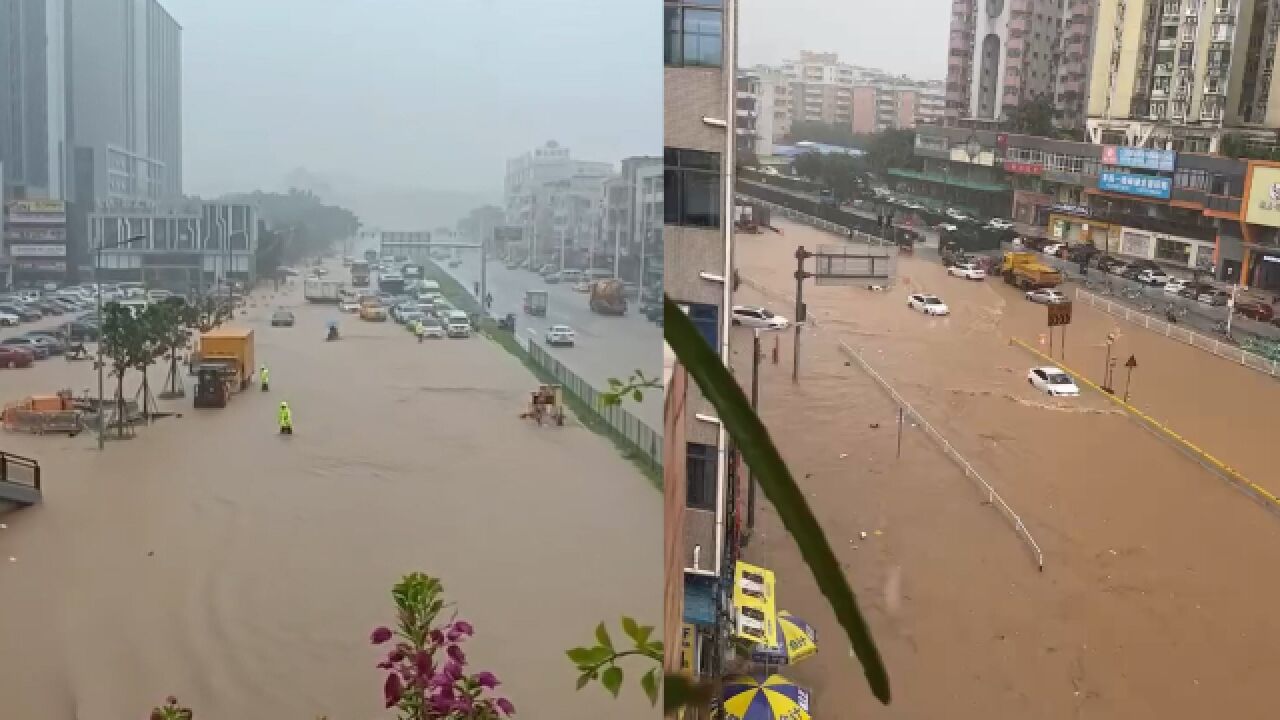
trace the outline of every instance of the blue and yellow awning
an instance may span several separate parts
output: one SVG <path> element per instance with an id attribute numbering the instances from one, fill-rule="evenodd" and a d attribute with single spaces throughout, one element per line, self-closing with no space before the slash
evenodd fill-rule
<path id="1" fill-rule="evenodd" d="M 812 720 L 809 711 L 809 692 L 782 676 L 772 675 L 762 681 L 748 676 L 735 676 L 724 679 L 723 711 L 727 720 Z"/>

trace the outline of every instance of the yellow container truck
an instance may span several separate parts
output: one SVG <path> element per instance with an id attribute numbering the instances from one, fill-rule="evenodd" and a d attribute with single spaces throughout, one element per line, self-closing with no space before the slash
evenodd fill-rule
<path id="1" fill-rule="evenodd" d="M 198 348 L 201 364 L 214 363 L 224 365 L 235 372 L 235 382 L 232 389 L 244 390 L 250 385 L 256 368 L 254 354 L 254 334 L 252 329 L 238 327 L 222 326 L 201 334 Z"/>

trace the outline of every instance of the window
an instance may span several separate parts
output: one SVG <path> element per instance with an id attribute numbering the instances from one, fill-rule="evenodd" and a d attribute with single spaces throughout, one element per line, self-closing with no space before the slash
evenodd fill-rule
<path id="1" fill-rule="evenodd" d="M 714 351 L 718 354 L 719 309 L 717 305 L 698 303 L 689 303 L 681 305 L 694 325 L 703 336 Z"/>
<path id="2" fill-rule="evenodd" d="M 680 0 L 664 4 L 664 32 L 665 36 L 664 61 L 667 66 L 720 67 L 722 63 L 722 47 L 723 19 L 720 0 Z"/>
<path id="3" fill-rule="evenodd" d="M 718 227 L 720 223 L 720 154 L 676 148 L 664 148 L 664 216 L 666 224 L 699 227 Z"/>
<path id="4" fill-rule="evenodd" d="M 686 456 L 686 504 L 687 508 L 709 511 L 716 511 L 716 492 L 717 454 L 715 446 L 696 443 L 687 443 Z"/>

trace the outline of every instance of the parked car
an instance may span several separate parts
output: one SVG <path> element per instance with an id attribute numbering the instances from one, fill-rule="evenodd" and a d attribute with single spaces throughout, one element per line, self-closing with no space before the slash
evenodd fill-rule
<path id="1" fill-rule="evenodd" d="M 927 315 L 934 316 L 944 316 L 949 315 L 949 308 L 937 295 L 918 293 L 909 295 L 907 304 L 908 308 L 919 311 Z"/>
<path id="2" fill-rule="evenodd" d="M 1043 304 L 1059 304 L 1068 302 L 1068 298 L 1062 292 L 1052 289 L 1036 289 L 1038 290 L 1027 291 L 1025 294 L 1026 299 L 1034 303 Z"/>
<path id="3" fill-rule="evenodd" d="M 1127 265 L 1121 274 L 1122 277 L 1130 280 L 1139 281 L 1139 278 L 1146 269 L 1137 265 Z"/>
<path id="4" fill-rule="evenodd" d="M 77 320 L 61 324 L 57 327 L 58 332 L 69 338 L 72 342 L 95 341 L 99 338 L 99 330 L 96 324 Z"/>
<path id="5" fill-rule="evenodd" d="M 14 314 L 20 317 L 22 321 L 27 322 L 39 321 L 44 316 L 38 311 L 26 305 L 16 304 L 14 305 L 6 305 L 0 306 L 0 312 Z"/>
<path id="6" fill-rule="evenodd" d="M 548 330 L 545 337 L 545 341 L 548 346 L 562 346 L 573 347 L 575 343 L 575 333 L 568 325 L 553 325 Z"/>
<path id="7" fill-rule="evenodd" d="M 1245 317 L 1262 322 L 1269 322 L 1274 319 L 1275 315 L 1274 308 L 1270 305 L 1258 302 L 1237 302 L 1235 306 L 1235 312 Z"/>
<path id="8" fill-rule="evenodd" d="M 42 299 L 32 304 L 34 308 L 40 310 L 44 316 L 59 316 L 64 314 L 65 310 L 61 305 L 49 299 Z"/>
<path id="9" fill-rule="evenodd" d="M 1006 229 L 1010 229 L 1014 227 L 1014 223 L 1008 220 L 1000 218 L 992 218 L 985 224 L 988 228 L 1001 230 Z"/>
<path id="10" fill-rule="evenodd" d="M 1049 366 L 1032 368 L 1028 373 L 1027 378 L 1029 384 L 1053 397 L 1079 397 L 1080 391 L 1069 375 L 1057 367 Z"/>
<path id="11" fill-rule="evenodd" d="M 935 229 L 942 230 L 949 232 L 954 232 L 958 230 L 958 226 L 954 224 L 946 222 L 942 222 L 935 225 Z"/>
<path id="12" fill-rule="evenodd" d="M 295 316 L 291 311 L 285 310 L 277 310 L 272 314 L 271 321 L 272 327 L 292 327 L 295 322 Z"/>
<path id="13" fill-rule="evenodd" d="M 0 326 L 5 326 L 9 327 L 16 326 L 21 322 L 21 318 L 16 314 L 4 312 L 0 312 Z"/>
<path id="14" fill-rule="evenodd" d="M 0 343 L 0 367 L 13 368 L 29 367 L 33 364 L 34 358 L 33 353 L 23 348 L 13 345 L 8 345 Z"/>
<path id="15" fill-rule="evenodd" d="M 342 300 L 339 304 L 339 311 L 345 313 L 358 313 L 360 308 L 359 303 L 354 300 L 348 299 L 346 300 Z"/>
<path id="16" fill-rule="evenodd" d="M 1184 279 L 1174 277 L 1164 284 L 1163 291 L 1168 294 L 1175 295 L 1182 295 L 1183 291 L 1187 289 L 1192 283 Z"/>
<path id="17" fill-rule="evenodd" d="M 789 325 L 788 319 L 762 307 L 756 306 L 734 306 L 732 310 L 732 324 L 755 328 L 778 330 L 786 329 Z"/>
<path id="18" fill-rule="evenodd" d="M 1172 278 L 1161 270 L 1148 268 L 1141 271 L 1138 276 L 1138 281 L 1146 285 L 1153 286 L 1162 286 L 1168 283 Z"/>
<path id="19" fill-rule="evenodd" d="M 948 268 L 948 274 L 952 276 L 981 281 L 986 278 L 985 270 L 973 263 L 959 263 Z"/>
<path id="20" fill-rule="evenodd" d="M 15 347 L 29 351 L 37 360 L 47 359 L 50 355 L 50 349 L 32 338 L 20 336 L 0 340 L 0 345 Z"/>
<path id="21" fill-rule="evenodd" d="M 1057 257 L 1065 245 L 1064 243 L 1052 243 L 1045 246 L 1042 251 L 1046 255 Z"/>
<path id="22" fill-rule="evenodd" d="M 1123 277 L 1125 276 L 1129 269 L 1128 264 L 1122 261 L 1114 260 L 1106 265 L 1105 271 L 1113 275 Z"/>
<path id="23" fill-rule="evenodd" d="M 47 331 L 32 331 L 22 336 L 28 338 L 42 345 L 47 348 L 50 355 L 62 355 L 67 349 L 67 343 L 59 336 L 55 333 Z"/>

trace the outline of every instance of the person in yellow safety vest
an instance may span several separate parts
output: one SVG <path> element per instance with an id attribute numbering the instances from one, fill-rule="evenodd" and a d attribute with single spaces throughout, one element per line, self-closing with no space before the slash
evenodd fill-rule
<path id="1" fill-rule="evenodd" d="M 292 414 L 287 402 L 281 401 L 278 417 L 280 433 L 291 435 L 293 431 Z"/>
<path id="2" fill-rule="evenodd" d="M 268 391 L 269 387 L 269 376 L 268 369 L 264 364 L 260 370 L 260 382 L 262 391 Z"/>
<path id="3" fill-rule="evenodd" d="M 419 343 L 423 342 L 425 330 L 423 323 L 419 320 L 415 320 L 413 328 L 413 331 Z"/>

